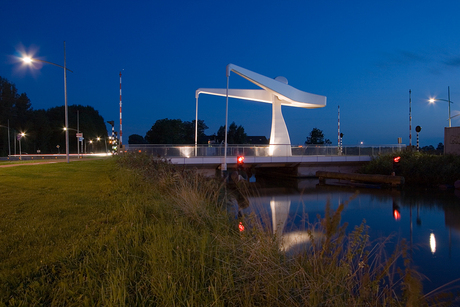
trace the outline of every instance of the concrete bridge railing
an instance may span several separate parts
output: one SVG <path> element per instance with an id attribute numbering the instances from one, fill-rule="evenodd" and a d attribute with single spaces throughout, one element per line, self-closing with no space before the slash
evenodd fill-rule
<path id="1" fill-rule="evenodd" d="M 340 149 L 336 146 L 312 145 L 307 145 L 291 146 L 292 156 L 374 156 L 391 153 L 398 152 L 404 149 L 407 145 L 399 144 L 393 145 L 377 145 L 367 146 L 363 145 L 353 146 L 344 146 Z M 126 151 L 131 152 L 143 152 L 163 157 L 182 157 L 186 158 L 197 157 L 221 157 L 225 155 L 225 148 L 223 144 L 215 145 L 167 145 L 145 144 L 130 144 L 126 146 Z M 227 145 L 227 156 L 234 156 L 243 155 L 246 157 L 269 157 L 269 145 Z"/>

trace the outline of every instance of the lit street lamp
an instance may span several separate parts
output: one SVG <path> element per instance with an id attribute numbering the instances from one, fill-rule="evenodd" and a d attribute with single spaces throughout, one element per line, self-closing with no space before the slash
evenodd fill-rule
<path id="1" fill-rule="evenodd" d="M 25 63 L 29 64 L 33 62 L 41 62 L 53 65 L 64 69 L 64 84 L 65 104 L 65 127 L 68 127 L 68 116 L 67 95 L 67 70 L 71 72 L 74 72 L 66 68 L 66 55 L 65 40 L 64 42 L 64 66 L 59 65 L 54 63 L 29 57 L 23 57 L 22 59 Z M 66 158 L 68 164 L 69 162 L 69 138 L 68 129 L 66 129 Z"/>
<path id="2" fill-rule="evenodd" d="M 21 140 L 25 135 L 25 133 L 23 132 L 19 134 L 17 134 L 17 138 L 19 142 L 19 146 L 20 158 L 18 159 L 22 160 L 22 155 Z"/>
<path id="3" fill-rule="evenodd" d="M 434 103 L 436 101 L 444 101 L 448 102 L 448 126 L 451 127 L 451 118 L 452 120 L 451 113 L 451 103 L 453 103 L 450 99 L 450 87 L 448 87 L 448 100 L 444 99 L 434 98 L 430 98 L 429 101 L 430 103 Z"/>

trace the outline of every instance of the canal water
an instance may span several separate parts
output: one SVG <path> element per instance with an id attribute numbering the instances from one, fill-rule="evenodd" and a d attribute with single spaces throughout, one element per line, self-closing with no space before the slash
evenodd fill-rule
<path id="1" fill-rule="evenodd" d="M 265 181 L 251 182 L 256 188 L 255 196 L 251 196 L 243 206 L 240 202 L 240 211 L 245 215 L 255 211 L 259 216 L 264 216 L 273 232 L 279 231 L 287 238 L 300 229 L 306 229 L 306 223 L 314 223 L 319 215 L 323 218 L 327 202 L 335 210 L 340 203 L 348 202 L 342 214 L 342 223 L 348 222 L 347 230 L 351 231 L 365 220 L 372 240 L 390 236 L 393 244 L 405 239 L 409 246 L 414 266 L 425 276 L 423 283 L 424 293 L 427 293 L 460 278 L 460 191 L 394 190 L 344 185 L 338 182 L 332 182 L 327 185 L 319 185 L 318 179 L 307 179 L 305 180 Z M 460 279 L 444 289 L 457 293 L 460 289 Z"/>

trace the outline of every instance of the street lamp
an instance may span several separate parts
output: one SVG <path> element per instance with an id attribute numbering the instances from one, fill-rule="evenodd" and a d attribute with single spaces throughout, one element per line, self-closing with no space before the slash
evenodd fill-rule
<path id="1" fill-rule="evenodd" d="M 436 101 L 444 101 L 448 102 L 448 124 L 450 128 L 451 126 L 451 107 L 451 103 L 453 103 L 450 99 L 450 87 L 448 87 L 448 100 L 444 99 L 434 98 L 430 98 L 429 101 L 430 103 L 434 103 Z"/>
<path id="2" fill-rule="evenodd" d="M 82 148 L 83 146 L 83 133 L 78 129 L 71 128 L 67 127 L 68 128 L 64 127 L 63 129 L 64 131 L 71 130 L 75 131 L 76 132 L 77 144 L 77 153 L 79 159 L 80 157 L 80 142 L 82 142 Z M 82 149 L 82 154 L 83 152 L 83 147 Z"/>
<path id="3" fill-rule="evenodd" d="M 17 134 L 17 138 L 19 142 L 19 146 L 20 158 L 18 159 L 22 160 L 22 155 L 21 140 L 25 135 L 25 133 L 23 132 L 19 134 Z"/>
<path id="4" fill-rule="evenodd" d="M 66 68 L 66 49 L 65 40 L 64 43 L 64 66 L 59 65 L 54 63 L 29 57 L 24 57 L 21 59 L 25 62 L 23 63 L 29 64 L 33 62 L 41 62 L 53 65 L 64 69 L 64 84 L 65 104 L 65 127 L 68 127 L 68 116 L 67 95 L 67 71 L 74 72 Z M 68 164 L 69 162 L 69 138 L 68 129 L 66 129 L 66 158 Z"/>

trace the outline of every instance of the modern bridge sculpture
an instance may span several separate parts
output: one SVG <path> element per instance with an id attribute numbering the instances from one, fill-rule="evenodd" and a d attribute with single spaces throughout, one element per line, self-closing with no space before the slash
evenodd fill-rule
<path id="1" fill-rule="evenodd" d="M 287 79 L 281 76 L 274 79 L 264 76 L 233 64 L 228 64 L 226 69 L 227 81 L 227 89 L 205 88 L 199 88 L 196 92 L 197 107 L 196 112 L 196 125 L 198 122 L 198 98 L 199 94 L 205 94 L 221 96 L 268 103 L 272 103 L 272 120 L 269 151 L 270 156 L 292 156 L 290 137 L 281 110 L 281 106 L 287 106 L 305 108 L 309 109 L 326 107 L 326 97 L 301 91 L 289 85 Z M 228 80 L 231 70 L 237 74 L 262 88 L 254 90 L 250 89 L 228 89 Z M 195 139 L 195 144 L 197 141 L 197 126 L 196 128 Z"/>

